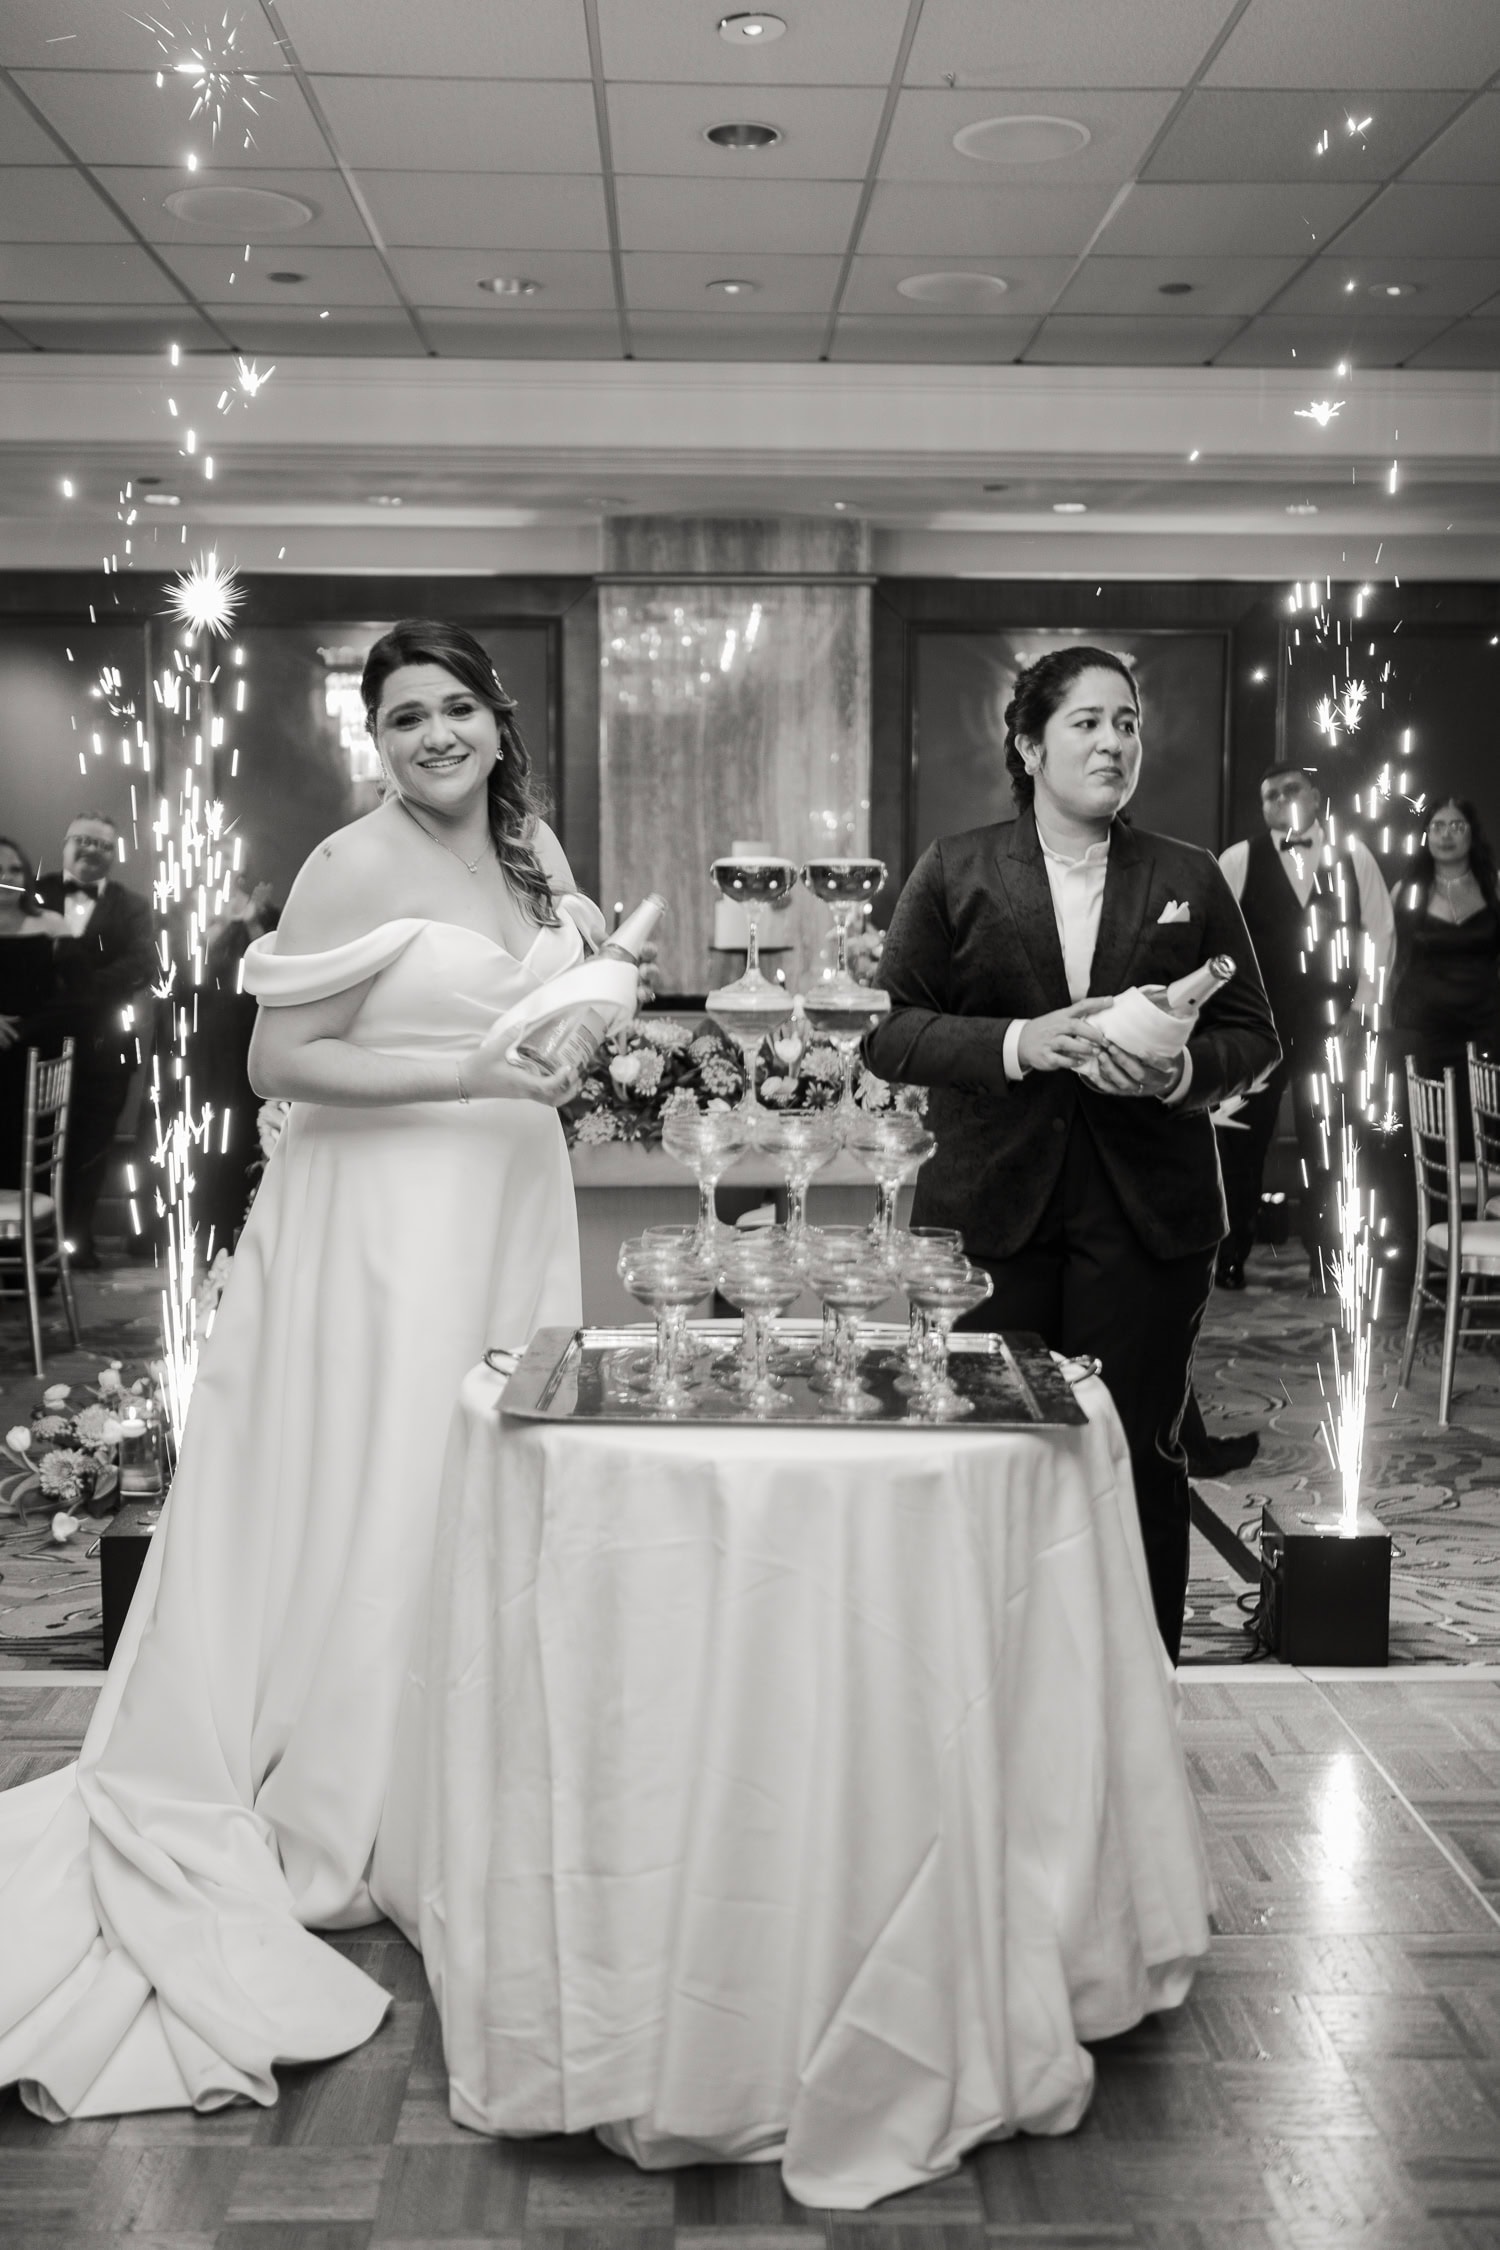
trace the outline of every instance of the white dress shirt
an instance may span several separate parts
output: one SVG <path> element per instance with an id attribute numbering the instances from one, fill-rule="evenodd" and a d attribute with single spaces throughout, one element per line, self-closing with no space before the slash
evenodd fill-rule
<path id="1" fill-rule="evenodd" d="M 1081 857 L 1071 858 L 1047 844 L 1038 825 L 1038 835 L 1051 894 L 1070 1000 L 1075 1003 L 1087 998 L 1108 870 L 1109 838 L 1088 847 Z M 1017 1083 L 1030 1073 L 1019 1057 L 1020 1037 L 1030 1019 L 1013 1018 L 1003 1040 L 1002 1057 L 1007 1078 Z M 1166 1099 L 1173 1105 L 1185 1096 L 1191 1079 L 1191 1060 L 1184 1052 L 1182 1075 Z"/>
<path id="2" fill-rule="evenodd" d="M 85 933 L 93 916 L 98 895 L 102 895 L 105 883 L 101 881 L 96 895 L 91 896 L 81 891 L 75 891 L 65 896 L 62 909 L 68 937 L 77 939 Z"/>
<path id="3" fill-rule="evenodd" d="M 1358 983 L 1352 1004 L 1358 1009 L 1368 1009 L 1382 1000 L 1395 949 L 1395 923 L 1391 899 L 1375 858 L 1361 838 L 1350 833 L 1337 848 L 1328 844 L 1321 822 L 1315 821 L 1306 833 L 1307 849 L 1280 850 L 1280 838 L 1273 836 L 1280 865 L 1302 909 L 1308 906 L 1319 866 L 1331 866 L 1347 852 L 1354 871 L 1360 906 L 1361 940 L 1357 950 Z M 1242 899 L 1248 871 L 1249 842 L 1244 840 L 1231 844 L 1221 856 L 1220 866 L 1237 900 Z"/>

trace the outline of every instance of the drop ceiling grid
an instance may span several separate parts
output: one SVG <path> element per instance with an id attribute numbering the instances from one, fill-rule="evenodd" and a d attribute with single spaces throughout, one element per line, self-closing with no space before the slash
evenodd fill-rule
<path id="1" fill-rule="evenodd" d="M 925 0 L 895 100 L 866 224 L 850 250 L 860 180 L 908 13 L 907 0 L 785 0 L 788 37 L 749 54 L 716 39 L 717 0 L 597 0 L 628 312 L 689 357 L 744 339 L 747 357 L 778 341 L 799 358 L 804 324 L 829 311 L 842 260 L 847 347 L 886 355 L 905 330 L 917 357 L 1014 358 L 1024 315 L 1039 359 L 1151 364 L 1200 342 L 1227 364 L 1287 363 L 1293 336 L 1343 339 L 1372 365 L 1430 353 L 1453 323 L 1472 322 L 1500 291 L 1500 210 L 1487 186 L 1500 172 L 1498 97 L 1475 88 L 1500 67 L 1500 13 L 1463 0 L 1248 0 L 1115 0 L 1102 17 L 1093 0 Z M 608 243 L 582 6 L 514 0 L 430 0 L 419 19 L 399 0 L 279 0 L 281 21 L 380 236 L 374 242 L 283 56 L 258 38 L 251 55 L 269 81 L 253 152 L 226 150 L 201 177 L 278 188 L 314 205 L 309 227 L 254 241 L 248 270 L 237 231 L 191 229 L 162 210 L 183 99 L 142 67 L 144 42 L 75 0 L 48 0 L 50 47 L 18 0 L 0 5 L 0 60 L 78 154 L 75 169 L 0 89 L 0 121 L 20 120 L 0 174 L 0 235 L 8 245 L 110 253 L 34 260 L 0 249 L 0 318 L 22 333 L 21 306 L 61 335 L 70 309 L 91 333 L 131 319 L 150 337 L 173 292 L 88 188 L 95 176 L 199 305 L 233 335 L 280 331 L 354 349 L 354 312 L 394 313 L 399 293 L 444 328 L 433 348 L 532 352 L 552 317 L 594 357 L 593 319 L 609 311 Z M 971 164 L 950 146 L 962 123 L 1021 107 L 1081 118 L 1093 135 L 1081 158 L 1019 173 Z M 910 304 L 894 287 L 907 271 L 951 266 L 996 274 L 1012 284 L 993 317 Z M 787 135 L 768 161 L 709 150 L 705 122 L 762 114 Z M 1368 103 L 1378 130 L 1317 167 L 1310 128 Z M 495 271 L 521 271 L 542 285 L 535 301 L 487 306 L 476 285 Z M 705 293 L 739 263 L 756 291 L 727 309 Z M 1417 294 L 1388 305 L 1367 293 L 1383 280 L 1411 280 Z M 1150 147 L 1143 175 L 1090 249 L 1093 234 Z M 1223 46 L 1160 131 L 1227 24 Z M 301 284 L 270 284 L 270 270 L 302 271 Z M 1332 91 L 1352 63 L 1359 94 Z"/>

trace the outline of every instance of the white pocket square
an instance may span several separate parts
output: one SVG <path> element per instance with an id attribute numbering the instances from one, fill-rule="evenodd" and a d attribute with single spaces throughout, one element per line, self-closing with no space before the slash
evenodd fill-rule
<path id="1" fill-rule="evenodd" d="M 1187 922 L 1191 919 L 1190 909 L 1187 903 L 1171 900 L 1163 909 L 1158 919 L 1159 924 Z"/>

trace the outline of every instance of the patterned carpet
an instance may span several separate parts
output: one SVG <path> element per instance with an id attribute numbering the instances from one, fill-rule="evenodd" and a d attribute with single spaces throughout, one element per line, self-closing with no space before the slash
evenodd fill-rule
<path id="1" fill-rule="evenodd" d="M 1466 1664 L 1500 1662 L 1500 1345 L 1462 1353 L 1451 1427 L 1436 1427 L 1438 1332 L 1435 1318 L 1426 1323 L 1411 1388 L 1397 1401 L 1394 1392 L 1405 1293 L 1396 1292 L 1377 1340 L 1366 1444 L 1365 1499 L 1394 1537 L 1391 1662 Z M 1223 1525 L 1254 1543 L 1264 1499 L 1332 1499 L 1336 1487 L 1318 1431 L 1323 1409 L 1317 1368 L 1330 1375 L 1329 1307 L 1307 1298 L 1301 1254 L 1261 1248 L 1249 1264 L 1247 1290 L 1213 1297 L 1200 1344 L 1196 1382 L 1206 1421 L 1215 1435 L 1256 1430 L 1262 1447 L 1252 1468 L 1226 1481 L 1199 1481 L 1199 1493 Z M 24 1525 L 0 1515 L 0 1671 L 100 1663 L 97 1524 L 88 1522 L 65 1546 L 52 1541 L 49 1516 L 35 1511 Z M 102 1363 L 117 1358 L 132 1376 L 157 1349 L 157 1285 L 151 1270 L 124 1264 L 80 1283 L 85 1349 L 66 1352 L 59 1316 L 48 1309 L 48 1381 L 89 1382 Z M 1232 1663 L 1255 1656 L 1246 1620 L 1255 1590 L 1195 1531 L 1184 1663 Z M 23 1311 L 14 1299 L 0 1301 L 0 1431 L 25 1418 L 43 1388 L 31 1372 Z"/>

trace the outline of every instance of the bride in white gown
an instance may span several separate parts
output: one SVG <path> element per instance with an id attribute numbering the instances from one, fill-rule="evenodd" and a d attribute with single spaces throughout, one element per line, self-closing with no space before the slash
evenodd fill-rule
<path id="1" fill-rule="evenodd" d="M 364 692 L 392 792 L 379 810 L 329 839 L 299 875 L 278 932 L 248 950 L 246 982 L 263 1003 L 251 1059 L 257 1085 L 294 1103 L 252 1210 L 201 1365 L 172 1493 L 77 1766 L 0 1795 L 0 2075 L 49 2119 L 276 2098 L 274 2066 L 339 2055 L 372 2035 L 390 2003 L 367 1975 L 309 1933 L 375 1920 L 371 1880 L 402 1679 L 427 1580 L 445 1435 L 461 1377 L 485 1350 L 580 1317 L 575 1206 L 557 1105 L 574 1087 L 509 1065 L 488 1026 L 603 933 L 597 910 L 578 896 L 556 840 L 533 818 L 525 752 L 488 655 L 458 627 L 400 625 L 371 651 Z"/>

